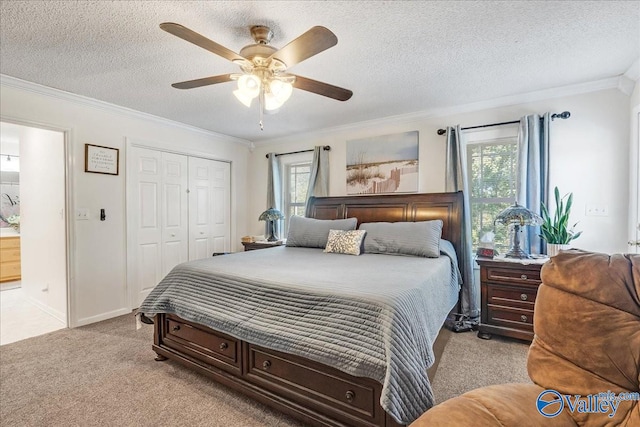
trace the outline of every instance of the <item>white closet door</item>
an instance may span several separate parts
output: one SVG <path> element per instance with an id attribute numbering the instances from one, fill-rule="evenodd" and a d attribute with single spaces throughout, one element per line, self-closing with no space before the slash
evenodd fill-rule
<path id="1" fill-rule="evenodd" d="M 163 276 L 169 273 L 173 267 L 189 259 L 188 232 L 189 228 L 188 223 L 188 156 L 162 152 L 162 159 L 163 173 L 162 180 L 163 184 L 162 205 L 163 209 L 162 222 L 162 264 Z"/>
<path id="2" fill-rule="evenodd" d="M 162 228 L 161 198 L 162 194 L 162 152 L 132 147 L 130 155 L 132 165 L 130 169 L 131 179 L 130 189 L 131 193 L 129 210 L 133 211 L 130 223 L 131 228 L 129 232 L 133 234 L 135 244 L 134 253 L 135 262 L 131 266 L 134 272 L 131 276 L 132 284 L 132 304 L 137 308 L 143 300 L 162 278 L 163 271 L 161 254 Z"/>
<path id="3" fill-rule="evenodd" d="M 230 252 L 230 164 L 228 163 L 200 158 L 190 157 L 189 162 L 189 259 L 192 260 L 210 257 L 214 252 Z"/>
<path id="4" fill-rule="evenodd" d="M 167 153 L 132 146 L 131 153 L 131 179 L 132 193 L 130 199 L 132 213 L 130 224 L 135 243 L 132 281 L 132 304 L 137 307 L 166 274 L 177 264 L 188 260 L 188 196 L 187 192 L 188 174 L 188 162 L 186 156 Z"/>

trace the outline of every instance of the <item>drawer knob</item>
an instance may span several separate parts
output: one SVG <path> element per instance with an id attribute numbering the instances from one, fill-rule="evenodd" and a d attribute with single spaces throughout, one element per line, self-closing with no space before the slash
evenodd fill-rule
<path id="1" fill-rule="evenodd" d="M 523 274 L 519 277 L 523 280 L 527 280 L 528 278 L 526 274 Z"/>
<path id="2" fill-rule="evenodd" d="M 220 350 L 223 351 L 227 349 L 228 348 L 228 344 L 226 342 L 222 342 L 219 347 Z"/>
<path id="3" fill-rule="evenodd" d="M 353 390 L 348 390 L 345 395 L 345 399 L 350 403 L 354 401 L 355 397 L 355 392 L 351 391 Z"/>
<path id="4" fill-rule="evenodd" d="M 526 315 L 521 315 L 521 317 L 520 317 L 522 322 L 527 322 L 528 318 Z"/>
<path id="5" fill-rule="evenodd" d="M 528 297 L 528 295 L 523 293 L 523 294 L 520 295 L 521 300 L 523 301 L 527 301 Z"/>
<path id="6" fill-rule="evenodd" d="M 175 331 L 173 332 L 180 330 L 180 326 L 179 325 L 175 325 L 172 327 L 172 331 Z"/>
<path id="7" fill-rule="evenodd" d="M 269 360 L 265 360 L 262 365 L 262 366 L 264 370 L 268 370 L 271 366 L 271 362 Z"/>

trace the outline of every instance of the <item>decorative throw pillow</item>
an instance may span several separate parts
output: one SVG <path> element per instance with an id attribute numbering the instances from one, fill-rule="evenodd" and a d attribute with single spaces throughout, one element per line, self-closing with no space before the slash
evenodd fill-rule
<path id="1" fill-rule="evenodd" d="M 360 255 L 361 252 L 362 242 L 366 232 L 365 230 L 332 230 L 329 231 L 327 244 L 324 252 L 329 253 L 335 253 L 355 255 Z"/>
<path id="2" fill-rule="evenodd" d="M 327 241 L 330 229 L 341 230 L 355 230 L 357 225 L 357 218 L 352 218 L 337 220 L 322 220 L 297 216 L 292 216 L 290 219 L 286 245 L 290 247 L 300 247 L 325 248 Z"/>
<path id="3" fill-rule="evenodd" d="M 358 229 L 367 231 L 364 247 L 365 253 L 393 254 L 436 258 L 440 256 L 440 241 L 442 233 L 443 222 L 440 220 L 430 220 L 432 221 L 409 222 L 401 222 L 391 223 L 387 222 L 369 223 L 362 223 Z"/>

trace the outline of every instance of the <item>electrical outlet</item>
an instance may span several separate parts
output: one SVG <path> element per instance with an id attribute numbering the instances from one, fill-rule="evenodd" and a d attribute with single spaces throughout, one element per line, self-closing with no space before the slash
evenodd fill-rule
<path id="1" fill-rule="evenodd" d="M 608 205 L 593 204 L 587 204 L 586 207 L 585 215 L 588 216 L 609 216 Z"/>
<path id="2" fill-rule="evenodd" d="M 89 209 L 85 208 L 78 208 L 76 211 L 76 219 L 79 220 L 88 220 L 89 218 Z"/>

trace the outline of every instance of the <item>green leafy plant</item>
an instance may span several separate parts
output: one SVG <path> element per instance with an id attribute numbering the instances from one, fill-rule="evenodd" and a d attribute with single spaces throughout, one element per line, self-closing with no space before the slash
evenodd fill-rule
<path id="1" fill-rule="evenodd" d="M 543 202 L 541 205 L 541 216 L 543 220 L 540 237 L 550 244 L 567 244 L 571 241 L 578 238 L 582 232 L 575 232 L 574 229 L 577 223 L 568 229 L 568 222 L 573 200 L 573 193 L 561 197 L 557 186 L 554 190 L 556 210 L 552 218 L 547 207 Z"/>

